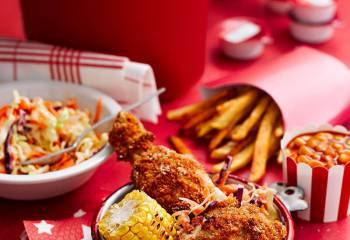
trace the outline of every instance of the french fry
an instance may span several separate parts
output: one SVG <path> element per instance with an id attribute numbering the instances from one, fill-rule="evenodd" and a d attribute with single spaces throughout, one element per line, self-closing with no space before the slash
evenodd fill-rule
<path id="1" fill-rule="evenodd" d="M 240 112 L 235 115 L 232 120 L 226 128 L 219 130 L 219 131 L 212 139 L 209 144 L 209 150 L 213 150 L 214 149 L 221 144 L 221 143 L 230 133 L 235 127 L 237 123 L 238 122 L 248 114 L 250 109 L 249 108 L 245 108 L 247 109 L 244 109 Z"/>
<path id="2" fill-rule="evenodd" d="M 270 102 L 270 97 L 266 96 L 262 97 L 256 106 L 252 111 L 247 119 L 238 127 L 232 130 L 231 134 L 231 138 L 234 140 L 240 140 L 244 139 L 259 121 L 259 120 L 267 108 Z"/>
<path id="3" fill-rule="evenodd" d="M 169 141 L 177 152 L 183 154 L 185 154 L 193 156 L 192 152 L 186 145 L 180 137 L 176 136 L 171 136 L 170 138 L 169 136 Z"/>
<path id="4" fill-rule="evenodd" d="M 237 171 L 237 170 L 242 168 L 249 164 L 252 158 L 254 150 L 254 143 L 252 143 L 247 146 L 241 151 L 233 156 L 233 161 L 229 170 L 231 172 Z M 222 162 L 213 166 L 212 170 L 215 172 L 220 172 L 225 163 L 223 162 Z"/>
<path id="5" fill-rule="evenodd" d="M 279 109 L 275 103 L 271 103 L 268 108 L 266 113 L 264 115 L 258 131 L 257 136 L 255 143 L 253 159 L 250 176 L 249 175 L 249 180 L 255 182 L 260 180 L 264 175 L 266 171 L 266 167 L 267 161 L 269 157 L 269 150 L 271 142 L 271 137 L 273 133 L 273 128 L 275 124 L 277 118 L 279 114 Z"/>
<path id="6" fill-rule="evenodd" d="M 182 120 L 187 119 L 205 109 L 213 105 L 219 100 L 223 98 L 228 96 L 231 92 L 228 90 L 218 92 L 209 98 L 200 102 L 173 110 L 167 112 L 167 119 L 170 120 Z"/>
<path id="7" fill-rule="evenodd" d="M 246 93 L 232 100 L 234 100 L 234 101 L 230 103 L 229 107 L 224 111 L 218 115 L 218 117 L 214 119 L 211 123 L 212 128 L 221 130 L 228 127 L 233 121 L 237 122 L 244 111 L 245 110 L 249 109 L 251 105 L 252 105 L 259 94 L 256 90 L 251 90 Z M 217 109 L 218 109 L 220 105 L 219 105 Z"/>
<path id="8" fill-rule="evenodd" d="M 199 113 L 191 118 L 190 120 L 186 122 L 182 128 L 186 130 L 195 127 L 199 124 L 212 117 L 213 117 L 216 112 L 216 108 L 214 107 L 208 109 L 203 111 L 204 112 Z"/>
<path id="9" fill-rule="evenodd" d="M 232 149 L 230 153 L 231 156 L 235 156 L 237 154 L 247 146 L 251 144 L 251 143 L 255 141 L 256 134 L 255 133 L 251 135 L 245 139 L 241 141 L 235 146 Z"/>
<path id="10" fill-rule="evenodd" d="M 275 155 L 278 151 L 280 147 L 280 138 L 277 138 L 273 133 L 270 139 L 269 149 L 268 158 L 270 158 Z"/>
<path id="11" fill-rule="evenodd" d="M 249 92 L 249 91 L 253 91 L 255 90 L 251 87 L 242 87 L 242 89 L 240 88 L 238 89 L 236 93 L 237 93 L 236 96 L 222 103 L 218 104 L 217 109 L 220 113 L 226 110 L 230 107 L 232 103 L 236 101 L 236 98 L 245 94 Z"/>
<path id="12" fill-rule="evenodd" d="M 212 130 L 211 123 L 212 119 L 211 119 L 207 121 L 198 125 L 197 130 L 197 135 L 199 138 L 203 137 L 207 134 Z"/>
<path id="13" fill-rule="evenodd" d="M 282 164 L 283 160 L 283 154 L 282 150 L 279 150 L 277 158 L 277 163 Z"/>
<path id="14" fill-rule="evenodd" d="M 191 105 L 187 106 L 172 110 L 167 112 L 167 119 L 170 120 L 183 120 L 185 119 L 196 112 L 200 107 L 200 103 L 198 103 Z"/>
<path id="15" fill-rule="evenodd" d="M 274 134 L 277 138 L 281 138 L 282 137 L 284 133 L 283 122 L 282 118 L 280 117 L 277 122 L 276 126 L 274 130 Z"/>
<path id="16" fill-rule="evenodd" d="M 230 141 L 228 142 L 219 148 L 214 149 L 211 153 L 210 157 L 213 159 L 223 159 L 229 155 L 235 145 L 239 144 L 238 143 L 233 141 Z"/>
<path id="17" fill-rule="evenodd" d="M 230 173 L 238 170 L 244 167 L 248 164 L 249 164 L 252 158 L 254 150 L 254 144 L 255 143 L 251 142 L 242 149 L 237 153 L 236 151 L 236 153 L 231 150 L 233 152 L 234 160 L 230 169 Z M 273 137 L 271 141 L 270 147 L 269 150 L 269 157 L 267 158 L 271 158 L 275 154 L 279 147 L 279 139 L 274 137 Z M 224 164 L 225 163 L 221 162 L 213 166 L 213 171 L 215 172 L 219 172 Z M 232 141 L 231 141 L 228 143 L 236 143 Z M 237 143 L 236 146 L 238 145 Z"/>
<path id="18" fill-rule="evenodd" d="M 209 150 L 213 150 L 214 149 L 221 144 L 221 143 L 228 134 L 230 132 L 231 126 L 228 126 L 230 127 L 221 130 L 212 138 L 209 144 Z"/>

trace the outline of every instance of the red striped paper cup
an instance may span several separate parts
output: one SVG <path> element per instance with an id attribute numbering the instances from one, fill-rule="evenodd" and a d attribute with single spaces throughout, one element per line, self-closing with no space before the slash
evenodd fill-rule
<path id="1" fill-rule="evenodd" d="M 309 209 L 298 212 L 297 216 L 303 220 L 315 222 L 334 222 L 344 218 L 350 215 L 350 207 L 349 203 L 350 189 L 350 163 L 343 165 L 337 165 L 329 169 L 322 167 L 311 167 L 304 163 L 296 163 L 296 161 L 289 157 L 285 157 L 283 152 L 283 170 L 284 180 L 288 185 L 297 186 L 303 188 L 305 193 L 305 199 L 309 205 Z M 281 142 L 281 149 L 285 149 L 290 141 L 297 136 L 303 134 L 323 131 L 340 132 L 338 133 L 350 134 L 350 132 L 345 128 L 341 126 L 336 126 L 334 127 L 328 124 L 320 126 L 311 126 L 297 131 L 287 132 Z"/>

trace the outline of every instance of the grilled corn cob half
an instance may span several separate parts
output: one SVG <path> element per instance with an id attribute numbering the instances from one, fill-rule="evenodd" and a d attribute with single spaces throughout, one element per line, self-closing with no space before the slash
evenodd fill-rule
<path id="1" fill-rule="evenodd" d="M 171 215 L 166 212 L 157 202 L 142 191 L 134 190 L 126 195 L 122 201 L 111 206 L 100 222 L 98 224 L 100 234 L 106 240 L 160 240 L 172 240 L 176 238 L 176 230 L 174 226 L 175 221 Z"/>

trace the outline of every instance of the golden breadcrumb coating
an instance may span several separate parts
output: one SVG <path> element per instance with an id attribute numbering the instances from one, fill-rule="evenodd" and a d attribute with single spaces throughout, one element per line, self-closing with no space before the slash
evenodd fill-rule
<path id="1" fill-rule="evenodd" d="M 218 203 L 212 207 L 210 207 L 202 214 L 193 218 L 191 221 L 194 230 L 195 226 L 200 226 L 200 231 L 192 238 L 188 238 L 188 234 L 184 234 L 180 236 L 180 239 L 195 240 L 274 240 L 280 240 L 285 239 L 287 233 L 284 225 L 278 220 L 271 220 L 264 211 L 254 204 L 245 204 L 241 206 L 234 197 L 230 197 L 226 200 Z"/>
<path id="2" fill-rule="evenodd" d="M 115 148 L 119 159 L 129 160 L 133 166 L 133 179 L 137 188 L 145 192 L 159 203 L 164 208 L 170 213 L 183 209 L 188 208 L 188 205 L 179 199 L 181 197 L 190 199 L 196 202 L 202 202 L 210 193 L 214 192 L 214 185 L 202 166 L 196 160 L 189 156 L 179 154 L 167 148 L 153 144 L 154 137 L 152 133 L 146 131 L 139 121 L 131 113 L 122 112 L 117 117 L 110 135 L 110 142 Z"/>

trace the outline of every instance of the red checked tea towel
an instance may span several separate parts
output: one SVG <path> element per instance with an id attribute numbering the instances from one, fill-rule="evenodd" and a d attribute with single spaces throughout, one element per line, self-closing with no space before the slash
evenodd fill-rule
<path id="1" fill-rule="evenodd" d="M 120 105 L 124 106 L 134 102 L 156 90 L 156 84 L 152 68 L 149 65 L 130 61 L 127 57 L 121 57 L 117 56 L 77 50 L 56 46 L 33 42 L 27 42 L 16 40 L 0 38 L 0 83 L 15 81 L 59 81 L 74 84 L 83 84 L 100 90 L 112 96 Z M 158 116 L 161 112 L 159 100 L 156 98 L 135 110 L 135 113 L 145 120 L 156 122 Z"/>

